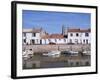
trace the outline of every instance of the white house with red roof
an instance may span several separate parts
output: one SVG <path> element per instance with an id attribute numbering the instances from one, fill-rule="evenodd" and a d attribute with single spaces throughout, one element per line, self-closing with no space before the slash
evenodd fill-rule
<path id="1" fill-rule="evenodd" d="M 41 28 L 34 28 L 32 29 L 23 29 L 23 44 L 90 44 L 91 42 L 91 30 L 89 29 L 77 29 L 69 28 L 65 28 L 63 29 L 62 27 L 62 34 L 59 33 L 59 34 L 54 33 L 56 34 L 49 34 Z"/>
<path id="2" fill-rule="evenodd" d="M 42 40 L 42 44 L 67 44 L 67 38 L 64 38 L 64 35 L 60 34 L 52 34 L 44 36 L 40 39 Z"/>
<path id="3" fill-rule="evenodd" d="M 91 30 L 89 29 L 67 29 L 66 31 L 67 35 L 68 43 L 81 44 L 90 44 L 91 42 Z"/>

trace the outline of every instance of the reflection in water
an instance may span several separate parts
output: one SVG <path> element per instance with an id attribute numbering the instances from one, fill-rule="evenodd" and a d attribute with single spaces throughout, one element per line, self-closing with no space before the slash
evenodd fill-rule
<path id="1" fill-rule="evenodd" d="M 90 56 L 91 55 L 84 55 L 81 53 L 76 54 L 78 55 L 73 54 L 69 54 L 67 51 L 67 55 L 64 51 L 62 51 L 60 56 L 58 57 L 54 57 L 46 55 L 43 55 L 43 52 L 42 55 L 39 53 L 34 53 L 34 55 L 28 58 L 29 59 L 23 58 L 23 69 L 30 69 L 45 68 L 50 68 L 65 67 L 75 67 L 86 66 L 90 66 L 91 61 Z"/>

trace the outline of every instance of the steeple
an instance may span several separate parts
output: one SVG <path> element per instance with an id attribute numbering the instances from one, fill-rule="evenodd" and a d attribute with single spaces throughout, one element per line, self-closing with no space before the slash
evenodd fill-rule
<path id="1" fill-rule="evenodd" d="M 66 25 L 62 25 L 62 35 L 64 35 L 64 34 L 65 30 L 64 32 L 65 26 Z"/>

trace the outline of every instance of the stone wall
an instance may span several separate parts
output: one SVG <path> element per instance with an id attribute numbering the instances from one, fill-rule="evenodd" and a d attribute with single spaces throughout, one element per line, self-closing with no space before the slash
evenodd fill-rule
<path id="1" fill-rule="evenodd" d="M 78 45 L 23 45 L 23 50 L 30 49 L 32 49 L 34 53 L 35 52 L 46 52 L 55 50 L 66 51 L 72 51 L 70 50 L 75 51 L 79 51 L 86 50 L 90 50 L 91 46 L 89 44 L 87 45 L 82 45 L 78 44 L 80 45 L 76 44 Z"/>

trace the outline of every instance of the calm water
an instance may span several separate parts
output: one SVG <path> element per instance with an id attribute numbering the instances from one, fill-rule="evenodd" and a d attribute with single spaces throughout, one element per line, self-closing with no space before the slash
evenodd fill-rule
<path id="1" fill-rule="evenodd" d="M 32 66 L 30 66 L 29 70 L 30 69 L 32 69 L 36 68 L 34 69 L 39 68 L 51 68 L 64 67 L 73 67 L 86 66 L 90 66 L 90 56 L 86 56 L 82 57 L 82 61 L 84 62 L 80 62 L 81 60 L 81 59 L 77 61 L 74 60 L 70 62 L 68 61 L 69 59 L 72 60 L 72 59 L 69 58 L 75 58 L 77 57 L 78 58 L 80 57 L 76 56 L 68 58 L 70 57 L 67 57 L 69 56 L 63 57 L 64 56 L 57 58 L 48 57 L 38 56 L 39 57 L 34 56 L 34 57 L 26 61 L 27 62 L 24 64 L 23 63 L 24 67 L 22 68 L 27 69 L 29 68 L 25 66 L 27 65 L 27 64 L 25 64 L 28 63 L 28 65 L 31 65 L 32 65 Z M 33 68 L 33 66 L 33 63 L 29 63 L 32 62 L 34 61 L 39 61 L 40 62 L 39 65 L 41 66 L 37 67 L 35 65 L 37 64 L 35 63 Z M 23 62 L 25 62 L 24 60 Z M 61 59 L 62 58 L 64 59 Z M 58 61 L 57 62 L 57 60 L 58 60 Z M 86 61 L 85 62 L 85 60 L 86 60 Z"/>

